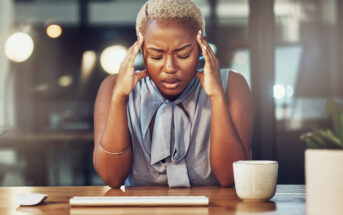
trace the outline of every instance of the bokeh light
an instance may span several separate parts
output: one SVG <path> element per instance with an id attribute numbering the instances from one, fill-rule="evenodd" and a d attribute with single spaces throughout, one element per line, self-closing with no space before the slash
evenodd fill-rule
<path id="1" fill-rule="evenodd" d="M 92 50 L 88 50 L 83 53 L 81 67 L 81 78 L 80 82 L 82 86 L 85 86 L 91 75 L 96 65 L 97 57 L 96 52 Z"/>
<path id="2" fill-rule="evenodd" d="M 58 84 L 62 87 L 66 87 L 70 86 L 73 82 L 73 78 L 69 75 L 63 75 L 65 76 L 61 76 L 58 80 Z"/>
<path id="3" fill-rule="evenodd" d="M 6 40 L 5 45 L 5 54 L 11 61 L 18 62 L 23 62 L 27 60 L 31 55 L 33 51 L 34 47 L 34 44 L 32 38 L 26 33 L 22 32 L 18 32 L 13 34 Z"/>
<path id="4" fill-rule="evenodd" d="M 235 59 L 234 59 L 237 64 L 241 64 L 242 65 L 247 63 L 248 59 L 248 57 L 246 53 L 240 52 L 242 53 L 237 53 L 235 57 Z"/>
<path id="5" fill-rule="evenodd" d="M 46 30 L 47 35 L 51 38 L 56 38 L 60 37 L 62 33 L 62 29 L 61 26 L 60 26 L 56 24 L 52 24 L 48 26 Z"/>
<path id="6" fill-rule="evenodd" d="M 286 96 L 289 97 L 293 97 L 294 93 L 294 90 L 292 86 L 291 85 L 287 85 L 286 88 Z"/>
<path id="7" fill-rule="evenodd" d="M 284 86 L 279 84 L 275 84 L 277 85 L 274 85 L 274 98 L 279 99 L 280 99 L 284 98 L 286 94 L 286 90 Z"/>
<path id="8" fill-rule="evenodd" d="M 91 50 L 88 50 L 83 53 L 82 62 L 82 71 L 91 71 L 94 67 L 96 63 L 96 55 L 95 51 Z"/>
<path id="9" fill-rule="evenodd" d="M 107 73 L 112 74 L 118 73 L 119 71 L 121 61 L 125 58 L 127 51 L 128 50 L 124 47 L 120 45 L 116 45 L 108 47 L 101 53 L 100 59 L 100 63 L 103 68 Z"/>

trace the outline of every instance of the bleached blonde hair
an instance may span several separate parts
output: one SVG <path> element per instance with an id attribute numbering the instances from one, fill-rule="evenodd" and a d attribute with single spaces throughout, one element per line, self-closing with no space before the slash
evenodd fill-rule
<path id="1" fill-rule="evenodd" d="M 200 30 L 205 33 L 205 23 L 204 18 L 201 12 L 199 7 L 196 3 L 191 0 L 148 0 L 141 8 L 137 15 L 136 24 L 136 29 L 137 37 L 139 32 L 144 32 L 145 25 L 147 24 L 149 20 L 157 20 L 162 21 L 167 20 L 171 20 L 190 21 L 194 26 L 195 30 Z"/>

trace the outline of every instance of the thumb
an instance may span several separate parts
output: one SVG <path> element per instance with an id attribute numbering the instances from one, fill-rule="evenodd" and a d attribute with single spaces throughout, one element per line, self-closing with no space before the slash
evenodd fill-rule
<path id="1" fill-rule="evenodd" d="M 148 76 L 148 74 L 146 70 L 147 69 L 145 69 L 141 71 L 136 73 L 137 77 L 138 77 L 138 81 L 147 76 Z"/>

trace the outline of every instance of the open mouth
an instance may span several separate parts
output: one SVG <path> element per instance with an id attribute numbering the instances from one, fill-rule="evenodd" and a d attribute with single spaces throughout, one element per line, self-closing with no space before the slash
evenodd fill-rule
<path id="1" fill-rule="evenodd" d="M 165 88 L 170 89 L 175 89 L 179 87 L 181 83 L 182 82 L 178 79 L 172 78 L 166 78 L 168 79 L 164 79 L 162 82 L 162 84 Z"/>

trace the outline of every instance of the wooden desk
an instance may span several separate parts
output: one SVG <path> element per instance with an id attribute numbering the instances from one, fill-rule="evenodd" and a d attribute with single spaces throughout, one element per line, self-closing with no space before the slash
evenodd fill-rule
<path id="1" fill-rule="evenodd" d="M 110 214 L 139 214 L 143 215 L 160 214 L 166 215 L 191 214 L 201 215 L 214 214 L 234 214 L 238 215 L 249 214 L 288 214 L 305 214 L 305 200 L 304 185 L 278 185 L 277 192 L 270 202 L 258 203 L 246 203 L 239 200 L 233 188 L 207 187 L 178 188 L 158 187 L 134 187 L 126 188 L 125 191 L 118 189 L 109 189 L 109 187 L 103 186 L 52 187 L 0 187 L 0 214 L 19 214 L 23 215 L 36 214 L 47 214 L 52 215 L 56 214 L 60 215 L 67 214 L 99 214 L 103 215 Z M 73 196 L 86 196 L 84 195 L 95 196 L 103 195 L 114 196 L 149 195 L 205 195 L 210 198 L 210 207 L 69 207 L 69 198 Z M 48 198 L 45 203 L 37 206 L 25 207 L 19 207 L 15 202 L 16 195 L 26 192 L 38 192 L 48 194 Z"/>

